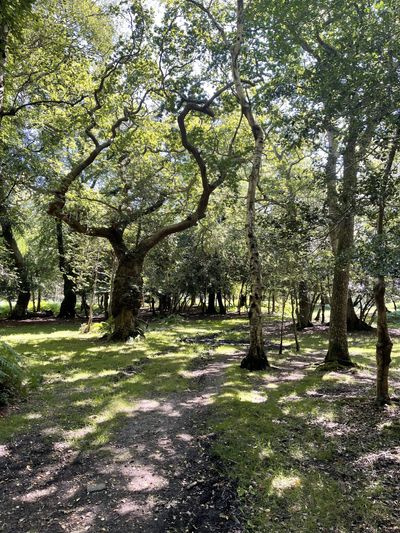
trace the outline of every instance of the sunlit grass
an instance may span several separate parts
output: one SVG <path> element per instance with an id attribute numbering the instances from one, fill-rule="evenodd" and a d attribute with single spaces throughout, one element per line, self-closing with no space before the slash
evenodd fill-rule
<path id="1" fill-rule="evenodd" d="M 133 409 L 137 399 L 148 396 L 161 396 L 175 391 L 184 390 L 189 384 L 181 373 L 204 346 L 179 342 L 179 337 L 198 334 L 200 329 L 183 321 L 176 324 L 169 324 L 167 330 L 162 326 L 150 329 L 144 339 L 132 344 L 108 344 L 100 342 L 97 334 L 80 334 L 77 325 L 61 325 L 19 326 L 15 328 L 5 328 L 2 332 L 2 338 L 21 353 L 27 356 L 29 368 L 41 378 L 40 386 L 30 392 L 27 402 L 16 405 L 7 417 L 0 419 L 0 441 L 4 442 L 14 435 L 31 431 L 35 426 L 75 446 L 97 446 L 108 442 L 114 430 Z M 115 379 L 122 370 L 137 363 L 137 370 L 121 379 Z M 202 329 L 205 335 L 211 328 L 204 324 Z M 218 326 L 212 325 L 212 329 L 218 330 Z"/>
<path id="2" fill-rule="evenodd" d="M 26 402 L 17 404 L 6 418 L 0 419 L 0 441 L 5 442 L 13 436 L 40 431 L 77 448 L 105 448 L 128 416 L 133 416 L 135 405 L 141 398 L 160 400 L 168 394 L 194 387 L 190 379 L 192 362 L 204 356 L 215 361 L 229 356 L 230 363 L 219 393 L 213 400 L 211 417 L 206 428 L 218 434 L 212 451 L 223 459 L 227 475 L 238 479 L 238 489 L 246 514 L 247 532 L 261 533 L 333 531 L 347 533 L 356 523 L 371 524 L 371 531 L 379 531 L 379 520 L 390 513 L 390 509 L 377 500 L 386 487 L 363 478 L 352 492 L 343 480 L 352 463 L 380 446 L 398 446 L 399 423 L 386 418 L 398 408 L 389 407 L 382 418 L 371 423 L 370 439 L 360 442 L 357 438 L 357 419 L 342 423 L 348 412 L 354 413 L 354 409 L 373 409 L 375 358 L 375 334 L 357 334 L 350 338 L 351 355 L 359 365 L 356 370 L 320 373 L 315 364 L 322 361 L 328 346 L 327 333 L 303 332 L 300 337 L 301 355 L 307 358 L 309 365 L 292 366 L 283 372 L 289 358 L 296 358 L 293 336 L 290 332 L 284 338 L 285 351 L 280 357 L 275 347 L 268 355 L 274 369 L 264 373 L 249 373 L 238 368 L 245 347 L 223 341 L 240 343 L 247 338 L 246 317 L 229 319 L 209 319 L 199 320 L 169 319 L 153 322 L 144 338 L 132 344 L 108 344 L 100 342 L 97 334 L 81 335 L 76 325 L 41 325 L 2 329 L 2 338 L 27 357 L 30 368 L 41 380 L 37 388 L 31 391 Z M 394 339 L 391 379 L 399 374 L 399 340 Z M 214 345 L 195 341 L 198 336 L 207 338 L 213 335 L 218 342 Z M 137 371 L 119 378 L 122 369 L 133 366 Z M 279 337 L 275 332 L 268 336 L 268 343 L 279 344 Z M 340 397 L 337 390 L 345 391 Z M 361 392 L 356 388 L 363 384 Z"/>

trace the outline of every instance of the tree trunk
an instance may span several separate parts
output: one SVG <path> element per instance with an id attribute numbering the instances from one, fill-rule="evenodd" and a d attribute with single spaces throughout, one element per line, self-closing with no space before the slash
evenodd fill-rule
<path id="1" fill-rule="evenodd" d="M 351 126 L 343 158 L 343 187 L 340 216 L 336 225 L 336 248 L 333 284 L 332 289 L 328 352 L 325 358 L 325 362 L 346 366 L 354 366 L 349 355 L 347 336 L 347 309 L 349 278 L 354 236 L 354 204 L 357 181 L 357 157 L 356 153 L 357 137 L 356 133 L 351 131 Z"/>
<path id="2" fill-rule="evenodd" d="M 217 311 L 215 305 L 215 299 L 216 293 L 215 295 L 215 290 L 213 287 L 209 287 L 208 292 L 208 304 L 206 312 L 208 314 L 217 314 Z"/>
<path id="3" fill-rule="evenodd" d="M 221 289 L 218 289 L 217 292 L 217 299 L 219 308 L 219 312 L 221 315 L 225 315 L 226 313 L 226 307 L 223 302 L 222 294 Z"/>
<path id="4" fill-rule="evenodd" d="M 325 297 L 323 293 L 321 293 L 321 300 L 320 298 L 321 306 L 321 324 L 324 324 L 325 322 L 325 305 L 326 305 L 325 301 Z"/>
<path id="5" fill-rule="evenodd" d="M 241 363 L 241 367 L 250 370 L 263 370 L 269 366 L 264 345 L 262 326 L 262 271 L 255 226 L 256 212 L 255 205 L 257 188 L 259 181 L 262 163 L 265 136 L 262 128 L 255 118 L 241 80 L 240 57 L 245 30 L 244 25 L 244 5 L 243 0 L 237 0 L 236 9 L 236 36 L 231 51 L 231 67 L 237 98 L 243 114 L 251 130 L 254 141 L 254 147 L 251 170 L 248 180 L 247 203 L 247 244 L 250 261 L 250 303 L 249 312 L 250 334 L 250 345 L 248 353 Z"/>
<path id="6" fill-rule="evenodd" d="M 109 294 L 107 291 L 104 295 L 104 316 L 105 320 L 108 320 L 109 316 Z"/>
<path id="7" fill-rule="evenodd" d="M 0 206 L 0 223 L 2 230 L 3 237 L 6 247 L 9 252 L 18 276 L 19 286 L 19 290 L 16 303 L 9 318 L 18 320 L 26 318 L 28 306 L 30 299 L 31 292 L 28 272 L 26 267 L 25 260 L 19 249 L 18 245 L 14 237 L 11 224 L 7 217 L 7 214 L 4 207 Z"/>
<path id="8" fill-rule="evenodd" d="M 283 294 L 282 295 L 282 310 L 281 315 L 280 334 L 280 335 L 279 355 L 282 355 L 283 351 L 283 342 L 284 322 L 284 316 L 287 297 L 287 295 Z"/>
<path id="9" fill-rule="evenodd" d="M 299 313 L 297 319 L 297 327 L 300 331 L 305 328 L 314 326 L 310 323 L 311 303 L 309 297 L 307 283 L 304 281 L 300 281 L 298 286 L 299 298 Z"/>
<path id="10" fill-rule="evenodd" d="M 358 317 L 354 309 L 354 306 L 350 292 L 348 293 L 347 308 L 347 332 L 362 331 L 369 331 L 373 328 Z"/>
<path id="11" fill-rule="evenodd" d="M 120 257 L 114 279 L 111 310 L 112 317 L 114 321 L 114 329 L 110 340 L 123 341 L 136 337 L 142 333 L 139 324 L 138 316 L 141 304 L 143 283 L 142 274 L 144 256 L 127 252 Z"/>
<path id="12" fill-rule="evenodd" d="M 374 293 L 377 312 L 377 333 L 376 356 L 377 367 L 376 388 L 376 402 L 379 407 L 390 403 L 389 388 L 388 380 L 389 368 L 391 361 L 391 353 L 393 344 L 390 337 L 388 329 L 385 299 L 385 282 L 383 276 L 378 276 L 374 289 Z"/>
<path id="13" fill-rule="evenodd" d="M 71 319 L 75 318 L 76 314 L 75 308 L 77 299 L 76 294 L 75 274 L 65 255 L 64 239 L 63 234 L 62 221 L 57 220 L 56 225 L 57 241 L 59 264 L 59 268 L 63 277 L 63 299 L 61 303 L 58 318 Z"/>
<path id="14" fill-rule="evenodd" d="M 376 386 L 376 402 L 379 407 L 390 403 L 388 377 L 391 360 L 391 353 L 393 344 L 390 337 L 387 322 L 387 312 L 385 300 L 385 280 L 382 272 L 377 277 L 377 281 L 374 288 L 374 294 L 377 313 L 377 333 L 376 356 L 377 367 Z M 385 211 L 385 207 L 387 191 L 387 184 L 391 175 L 393 163 L 398 149 L 400 137 L 400 126 L 397 126 L 393 144 L 392 144 L 381 180 L 379 193 L 379 205 L 377 225 L 377 235 L 382 246 L 383 246 Z"/>
<path id="15" fill-rule="evenodd" d="M 292 290 L 290 294 L 291 300 L 291 312 L 292 322 L 294 334 L 295 342 L 296 352 L 300 352 L 300 346 L 298 338 L 298 331 L 296 326 L 295 313 L 295 303 L 293 295 L 293 291 Z"/>

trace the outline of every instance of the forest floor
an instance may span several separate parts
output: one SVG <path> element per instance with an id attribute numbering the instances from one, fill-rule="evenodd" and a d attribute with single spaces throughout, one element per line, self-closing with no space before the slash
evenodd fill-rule
<path id="1" fill-rule="evenodd" d="M 247 344 L 247 318 L 234 316 L 207 319 L 174 317 L 153 322 L 145 339 L 131 344 L 106 344 L 98 340 L 98 334 L 81 335 L 76 324 L 57 323 L 21 324 L 1 329 L 2 338 L 25 356 L 37 384 L 25 400 L 4 411 L 0 420 L 0 529 L 3 533 L 192 532 L 238 533 L 243 532 L 400 532 L 400 428 L 398 403 L 380 410 L 374 407 L 374 335 L 369 333 L 351 336 L 352 355 L 359 366 L 346 372 L 319 372 L 316 364 L 322 361 L 327 342 L 327 329 L 320 326 L 300 333 L 301 354 L 295 354 L 290 323 L 285 326 L 283 355 L 278 355 L 278 322 L 271 320 L 264 326 L 272 369 L 263 373 L 249 373 L 238 368 Z M 394 344 L 391 383 L 395 395 L 400 396 L 400 330 L 392 329 Z"/>

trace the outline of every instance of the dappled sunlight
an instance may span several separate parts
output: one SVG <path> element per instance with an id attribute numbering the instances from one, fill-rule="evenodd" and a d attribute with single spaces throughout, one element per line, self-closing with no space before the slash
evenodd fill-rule
<path id="1" fill-rule="evenodd" d="M 270 494 L 276 494 L 281 497 L 287 491 L 291 489 L 299 488 L 302 484 L 301 480 L 298 476 L 286 475 L 281 474 L 273 477 L 271 481 L 271 485 Z"/>
<path id="2" fill-rule="evenodd" d="M 375 466 L 379 462 L 388 463 L 392 463 L 395 467 L 397 471 L 400 467 L 400 446 L 397 446 L 392 449 L 388 450 L 379 450 L 375 452 L 371 453 L 367 453 L 359 457 L 353 464 L 359 468 Z"/>
<path id="3" fill-rule="evenodd" d="M 55 486 L 51 486 L 45 489 L 35 490 L 28 492 L 22 495 L 19 499 L 19 501 L 26 502 L 34 502 L 44 497 L 44 496 L 48 496 L 52 495 L 56 491 L 56 487 Z"/>
<path id="4" fill-rule="evenodd" d="M 7 446 L 0 447 L 0 458 L 18 463 L 16 479 L 24 480 L 19 489 L 20 506 L 54 508 L 59 524 L 69 533 L 73 522 L 82 531 L 95 533 L 116 523 L 122 532 L 136 523 L 154 524 L 162 506 L 169 506 L 169 490 L 181 491 L 185 485 L 186 453 L 198 446 L 197 413 L 211 413 L 210 428 L 214 453 L 221 454 L 234 475 L 242 479 L 239 493 L 252 496 L 268 493 L 268 506 L 261 513 L 263 526 L 271 529 L 273 515 L 281 516 L 282 527 L 290 531 L 297 523 L 287 510 L 302 509 L 299 523 L 310 531 L 328 530 L 335 525 L 329 511 L 329 502 L 340 502 L 344 510 L 368 497 L 375 498 L 378 489 L 373 478 L 363 477 L 355 503 L 347 493 L 348 504 L 344 499 L 341 483 L 359 471 L 361 476 L 385 465 L 393 469 L 399 467 L 399 450 L 391 445 L 379 455 L 377 438 L 394 439 L 399 427 L 396 421 L 397 406 L 390 406 L 383 413 L 371 412 L 371 431 L 360 444 L 357 439 L 359 420 L 355 413 L 372 410 L 365 391 L 373 387 L 374 376 L 368 365 L 355 371 L 319 373 L 314 364 L 323 360 L 326 340 L 323 333 L 320 338 L 301 337 L 302 352 L 298 355 L 290 348 L 280 357 L 274 346 L 269 355 L 273 368 L 263 373 L 242 371 L 239 366 L 243 353 L 224 340 L 242 341 L 242 318 L 239 331 L 223 329 L 220 321 L 184 322 L 161 331 L 153 324 L 145 339 L 133 344 L 104 345 L 94 338 L 82 337 L 64 327 L 50 339 L 44 332 L 25 338 L 23 347 L 32 365 L 44 374 L 45 381 L 29 406 L 22 403 L 18 412 L 9 416 L 7 430 L 18 435 L 33 427 L 38 440 L 50 441 L 38 455 L 25 458 L 21 450 L 16 452 Z M 57 356 L 62 339 L 68 339 L 68 349 Z M 201 340 L 212 336 L 219 341 L 212 346 Z M 178 342 L 177 335 L 180 339 L 201 338 L 195 342 Z M 99 486 L 98 492 L 89 492 L 90 485 Z M 227 326 L 234 328 L 233 321 L 226 321 Z M 81 513 L 75 514 L 77 502 Z M 345 468 L 350 460 L 353 469 Z M 11 335 L 17 346 L 18 337 Z"/>
<path id="5" fill-rule="evenodd" d="M 6 445 L 0 445 L 0 457 L 5 457 L 9 456 L 10 453 L 9 450 Z"/>
<path id="6" fill-rule="evenodd" d="M 329 381 L 337 383 L 346 384 L 352 384 L 356 381 L 354 376 L 349 374 L 342 373 L 336 372 L 327 372 L 321 376 L 322 381 Z"/>
<path id="7" fill-rule="evenodd" d="M 155 473 L 154 469 L 148 466 L 139 464 L 133 465 L 124 465 L 119 468 L 118 473 L 126 479 L 127 483 L 127 490 L 130 492 L 149 492 L 168 486 L 168 480 L 165 478 Z"/>

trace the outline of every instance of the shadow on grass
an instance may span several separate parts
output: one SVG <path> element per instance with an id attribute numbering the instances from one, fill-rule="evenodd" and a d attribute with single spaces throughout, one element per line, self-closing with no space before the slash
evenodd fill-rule
<path id="1" fill-rule="evenodd" d="M 152 531 L 165 532 L 174 520 L 173 503 L 187 481 L 188 470 L 197 472 L 195 479 L 215 475 L 207 472 L 211 465 L 198 464 L 200 456 L 196 439 L 197 429 L 215 391 L 215 382 L 222 379 L 225 365 L 217 361 L 199 369 L 191 363 L 202 353 L 204 346 L 188 345 L 178 340 L 183 333 L 191 332 L 194 326 L 185 323 L 169 324 L 166 328 L 161 322 L 159 330 L 149 331 L 146 340 L 131 345 L 99 343 L 94 337 L 79 335 L 74 328 L 50 326 L 36 334 L 30 326 L 11 333 L 7 330 L 6 341 L 26 355 L 32 368 L 43 375 L 43 383 L 29 398 L 28 402 L 18 405 L 6 418 L 0 419 L 1 440 L 8 443 L 0 447 L 1 494 L 0 505 L 3 510 L 0 520 L 0 529 L 5 532 L 25 531 L 53 533 L 87 531 L 93 532 Z M 212 521 L 216 529 L 222 532 L 235 531 L 231 522 L 226 519 L 227 509 L 218 501 L 208 509 L 195 500 L 196 513 L 184 518 L 183 525 Z M 200 329 L 218 331 L 218 324 L 205 322 Z"/>
<path id="2" fill-rule="evenodd" d="M 223 342 L 243 339 L 244 317 L 223 320 L 200 320 L 162 321 L 152 326 L 145 341 L 130 345 L 100 343 L 95 337 L 78 335 L 75 327 L 50 325 L 35 332 L 31 326 L 12 331 L 7 327 L 5 340 L 28 356 L 32 369 L 43 375 L 43 383 L 24 404 L 19 405 L 7 419 L 0 420 L 0 436 L 4 443 L 17 434 L 13 443 L 0 447 L 4 487 L 0 497 L 4 531 L 76 532 L 167 531 L 176 505 L 175 496 L 187 484 L 187 471 L 196 467 L 198 456 L 191 447 L 205 413 L 213 412 L 212 428 L 218 434 L 213 451 L 224 460 L 229 475 L 239 479 L 239 489 L 248 512 L 247 530 L 255 532 L 394 531 L 398 511 L 395 482 L 398 465 L 398 424 L 395 410 L 375 411 L 372 406 L 374 337 L 362 335 L 352 337 L 353 354 L 365 367 L 354 372 L 319 374 L 310 365 L 321 361 L 327 345 L 326 331 L 302 333 L 301 337 L 302 353 L 295 355 L 287 349 L 281 357 L 271 352 L 271 363 L 279 369 L 261 374 L 246 373 L 237 367 L 243 354 L 226 357 L 222 353 L 232 353 L 232 346 Z M 203 508 L 200 500 L 192 505 L 198 528 L 214 513 L 224 516 L 226 511 Z M 182 342 L 184 338 L 207 339 L 212 335 L 219 341 L 213 359 L 209 360 L 209 346 L 201 342 Z M 230 522 L 220 517 L 215 532 L 235 531 Z M 276 326 L 270 325 L 270 342 L 276 345 Z M 203 368 L 196 363 L 206 349 L 207 364 Z M 284 345 L 293 343 L 289 327 L 285 332 Z M 88 493 L 87 487 L 94 484 L 101 490 Z M 225 381 L 217 394 L 215 381 Z M 196 477 L 202 482 L 201 464 Z M 174 531 L 184 531 L 182 524 Z M 215 492 L 225 490 L 222 484 Z M 191 518 L 182 523 L 186 528 Z"/>
<path id="3" fill-rule="evenodd" d="M 374 408 L 374 335 L 356 335 L 351 337 L 352 355 L 365 367 L 358 370 L 320 374 L 311 365 L 321 361 L 327 345 L 327 335 L 309 332 L 301 335 L 302 353 L 295 355 L 288 350 L 281 356 L 269 354 L 271 362 L 281 370 L 260 375 L 242 372 L 235 366 L 229 369 L 227 381 L 215 402 L 215 425 L 219 438 L 215 445 L 215 453 L 224 460 L 230 475 L 239 479 L 239 489 L 246 506 L 248 519 L 247 529 L 254 532 L 375 531 L 395 531 L 400 519 L 396 478 L 400 467 L 398 408 L 394 407 L 383 412 Z M 400 374 L 392 369 L 392 386 L 400 387 Z M 398 368 L 398 361 L 394 361 L 394 369 Z"/>

